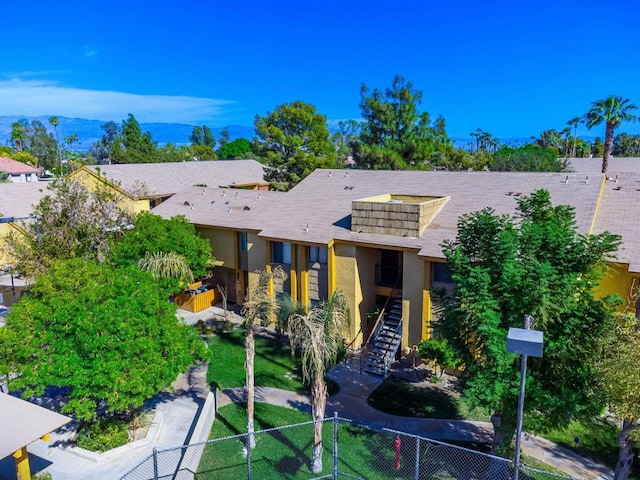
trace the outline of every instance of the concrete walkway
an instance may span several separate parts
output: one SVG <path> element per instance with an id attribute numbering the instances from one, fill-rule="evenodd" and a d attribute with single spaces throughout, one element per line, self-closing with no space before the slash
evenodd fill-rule
<path id="1" fill-rule="evenodd" d="M 493 435 L 492 423 L 458 420 L 446 420 L 405 417 L 386 414 L 371 407 L 366 401 L 371 392 L 382 382 L 382 378 L 365 373 L 360 373 L 359 358 L 352 358 L 334 367 L 326 376 L 340 384 L 340 392 L 328 399 L 326 412 L 329 416 L 336 410 L 341 417 L 378 429 L 386 428 L 437 440 L 491 442 Z M 570 450 L 536 436 L 526 434 L 522 444 L 522 450 L 525 455 L 535 458 L 577 479 L 592 480 L 609 480 L 613 478 L 611 470 L 588 459 L 579 456 Z M 310 399 L 308 396 L 284 390 L 265 387 L 256 387 L 256 401 L 292 408 L 311 413 Z M 220 406 L 234 402 L 245 400 L 244 388 L 225 389 L 220 402 Z"/>

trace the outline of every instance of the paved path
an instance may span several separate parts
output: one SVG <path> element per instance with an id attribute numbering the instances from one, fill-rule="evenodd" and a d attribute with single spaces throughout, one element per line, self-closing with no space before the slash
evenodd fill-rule
<path id="1" fill-rule="evenodd" d="M 360 373 L 359 359 L 353 358 L 340 364 L 330 371 L 326 376 L 340 384 L 340 392 L 334 396 L 329 397 L 326 410 L 329 415 L 336 411 L 340 416 L 378 429 L 387 428 L 438 440 L 491 442 L 493 435 L 492 423 L 456 420 L 422 419 L 385 414 L 371 407 L 366 401 L 371 392 L 382 382 L 382 378 L 365 373 Z M 611 480 L 614 474 L 608 468 L 577 455 L 570 450 L 536 436 L 527 435 L 522 444 L 523 453 L 554 467 L 577 479 L 592 480 Z M 311 411 L 310 400 L 308 396 L 280 389 L 265 387 L 256 387 L 256 401 L 297 409 L 307 412 Z M 225 389 L 219 406 L 245 400 L 244 388 Z"/>

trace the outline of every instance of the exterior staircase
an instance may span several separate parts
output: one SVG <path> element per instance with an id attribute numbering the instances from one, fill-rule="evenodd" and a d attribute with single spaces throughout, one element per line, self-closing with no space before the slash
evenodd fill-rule
<path id="1" fill-rule="evenodd" d="M 386 377 L 391 365 L 400 346 L 402 335 L 402 306 L 400 298 L 396 298 L 388 311 L 384 317 L 379 323 L 367 349 L 368 352 L 365 371 L 372 374 Z"/>

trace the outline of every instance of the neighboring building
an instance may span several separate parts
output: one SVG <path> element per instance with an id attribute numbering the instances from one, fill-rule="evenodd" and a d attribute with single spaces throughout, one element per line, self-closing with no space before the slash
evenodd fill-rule
<path id="1" fill-rule="evenodd" d="M 0 157 L 0 172 L 8 173 L 8 180 L 14 183 L 37 182 L 39 178 L 39 170 L 21 162 L 5 157 Z"/>
<path id="2" fill-rule="evenodd" d="M 263 166 L 255 160 L 232 160 L 228 161 L 210 161 L 136 164 L 119 164 L 96 166 L 85 166 L 72 173 L 69 177 L 92 188 L 102 185 L 114 189 L 120 195 L 125 206 L 135 212 L 152 209 L 179 191 L 192 186 L 236 188 L 245 189 L 268 190 L 269 183 L 265 182 Z"/>
<path id="3" fill-rule="evenodd" d="M 7 249 L 4 243 L 4 237 L 12 232 L 24 235 L 25 231 L 22 226 L 26 222 L 36 221 L 31 218 L 34 206 L 47 194 L 47 184 L 42 182 L 31 182 L 27 183 L 0 183 L 0 216 L 4 219 L 12 216 L 15 220 L 11 222 L 0 222 L 0 292 L 3 298 L 0 303 L 9 306 L 14 303 L 14 299 L 19 299 L 25 287 L 24 279 L 14 278 L 10 273 L 11 260 L 7 253 Z"/>
<path id="4" fill-rule="evenodd" d="M 577 228 L 583 233 L 607 230 L 623 235 L 623 247 L 602 287 L 608 292 L 616 292 L 625 297 L 640 278 L 640 243 L 636 225 L 628 220 L 635 217 L 629 211 L 640 199 L 635 174 L 621 175 L 618 184 L 598 174 L 532 173 L 316 170 L 288 193 L 266 192 L 238 192 L 232 195 L 220 189 L 186 189 L 155 209 L 154 213 L 167 217 L 184 214 L 203 236 L 210 239 L 220 266 L 219 272 L 228 287 L 235 284 L 234 297 L 241 304 L 247 286 L 251 285 L 258 270 L 280 263 L 289 274 L 288 281 L 274 286 L 276 293 L 287 293 L 308 306 L 322 300 L 337 288 L 345 292 L 353 317 L 348 340 L 355 349 L 369 337 L 374 322 L 366 315 L 390 296 L 398 299 L 402 313 L 402 347 L 409 347 L 429 336 L 435 315 L 431 302 L 431 292 L 435 287 L 451 287 L 442 252 L 442 241 L 456 238 L 458 218 L 463 214 L 490 207 L 498 214 L 515 212 L 517 198 L 542 188 L 549 190 L 554 204 L 570 204 L 576 207 Z M 624 184 L 630 187 L 625 190 L 617 188 Z"/>

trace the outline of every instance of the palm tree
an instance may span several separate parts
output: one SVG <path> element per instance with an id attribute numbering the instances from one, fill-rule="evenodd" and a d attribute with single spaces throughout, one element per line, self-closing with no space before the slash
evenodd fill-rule
<path id="1" fill-rule="evenodd" d="M 602 167 L 602 173 L 606 173 L 608 168 L 608 163 L 612 148 L 613 138 L 615 128 L 625 121 L 630 122 L 637 120 L 637 116 L 629 112 L 638 108 L 636 105 L 631 103 L 629 99 L 624 99 L 620 96 L 610 96 L 608 98 L 592 102 L 592 108 L 584 115 L 583 120 L 585 124 L 589 129 L 604 122 L 606 126 Z"/>
<path id="2" fill-rule="evenodd" d="M 48 118 L 48 120 L 49 124 L 53 126 L 55 132 L 56 140 L 56 149 L 58 154 L 59 160 L 60 171 L 60 175 L 62 175 L 62 157 L 60 149 L 59 139 L 58 132 L 59 118 L 56 116 L 52 116 Z"/>
<path id="3" fill-rule="evenodd" d="M 311 310 L 307 315 L 295 314 L 289 320 L 289 332 L 292 350 L 301 352 L 303 380 L 311 385 L 312 414 L 314 421 L 314 434 L 312 464 L 312 473 L 318 473 L 322 471 L 322 431 L 327 395 L 327 387 L 324 379 L 325 371 L 335 363 L 342 343 L 344 329 L 350 321 L 349 309 L 343 293 L 336 290 L 324 304 Z"/>
<path id="4" fill-rule="evenodd" d="M 277 302 L 271 291 L 271 283 L 274 278 L 285 278 L 286 274 L 280 266 L 276 266 L 271 272 L 267 270 L 260 272 L 257 284 L 254 289 L 249 289 L 247 298 L 241 312 L 244 317 L 243 325 L 246 330 L 245 347 L 245 368 L 246 374 L 245 387 L 247 402 L 247 429 L 248 435 L 247 448 L 255 448 L 254 423 L 254 399 L 255 395 L 254 374 L 255 343 L 254 334 L 256 324 L 267 325 L 275 321 L 279 307 Z"/>
<path id="5" fill-rule="evenodd" d="M 568 121 L 567 124 L 569 127 L 573 127 L 574 131 L 573 142 L 572 157 L 576 158 L 576 148 L 577 132 L 577 128 L 580 122 L 581 122 L 581 118 L 577 116 Z"/>
<path id="6" fill-rule="evenodd" d="M 188 284 L 193 283 L 193 273 L 188 263 L 184 257 L 174 252 L 160 252 L 154 253 L 146 252 L 144 258 L 140 259 L 138 265 L 139 269 L 150 273 L 156 281 L 161 279 L 174 278 Z"/>

